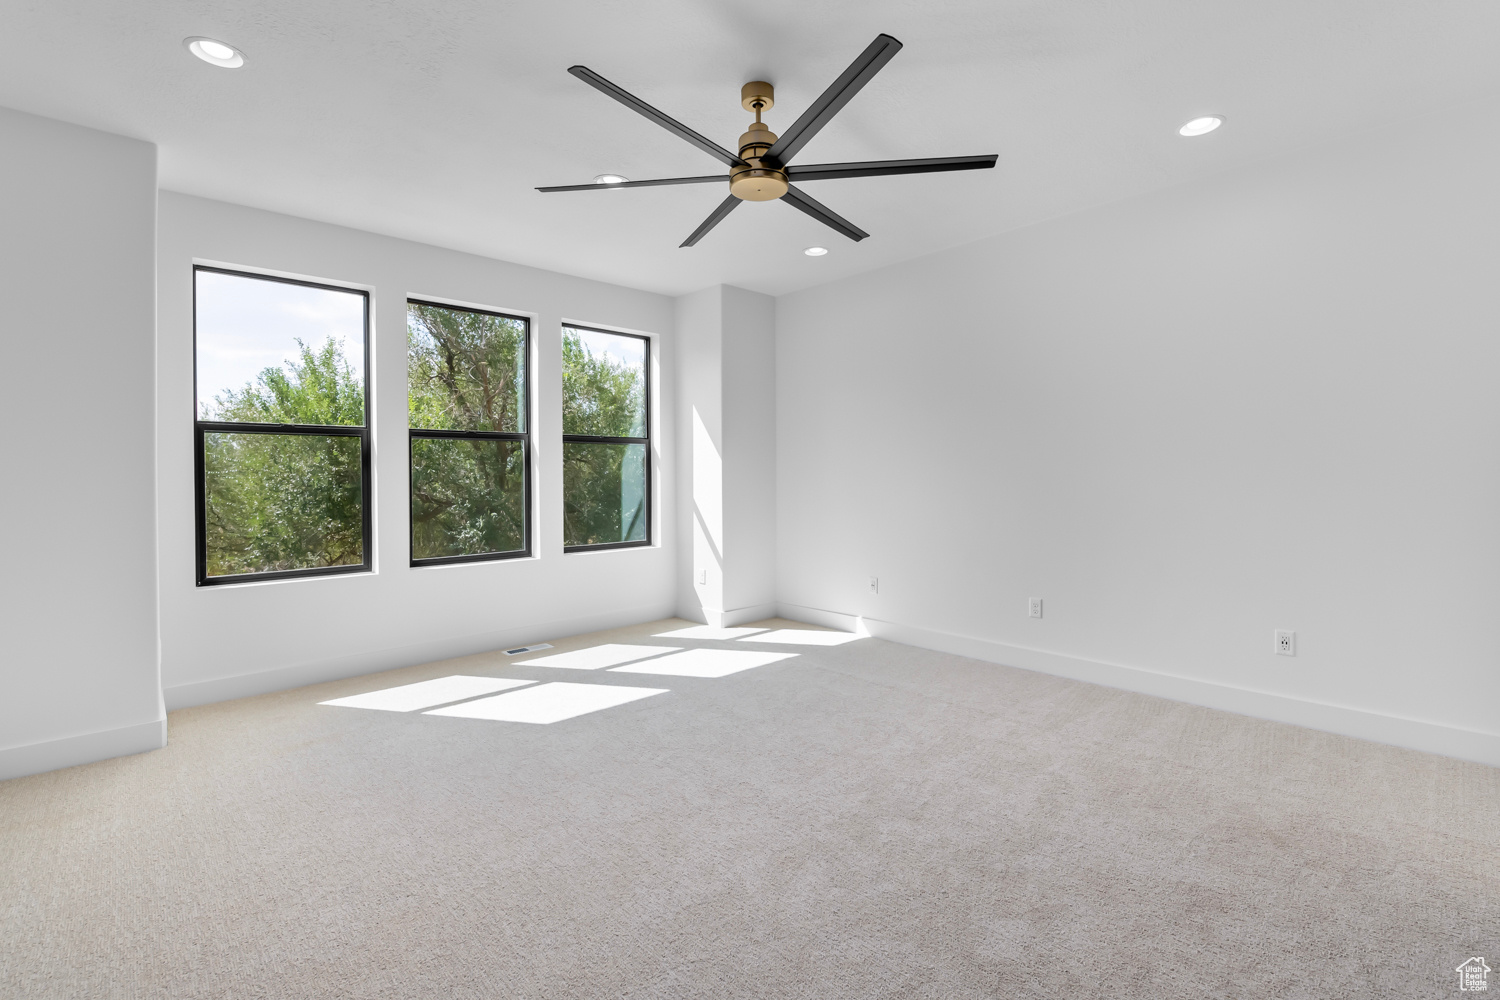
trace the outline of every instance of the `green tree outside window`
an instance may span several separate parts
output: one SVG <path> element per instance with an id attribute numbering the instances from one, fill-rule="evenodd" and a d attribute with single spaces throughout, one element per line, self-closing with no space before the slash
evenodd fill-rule
<path id="1" fill-rule="evenodd" d="M 648 341 L 643 337 L 564 327 L 562 343 L 564 504 L 564 545 L 569 548 L 624 544 L 645 544 L 649 539 L 648 478 Z"/>
<path id="2" fill-rule="evenodd" d="M 527 551 L 526 497 L 527 485 L 527 321 L 515 317 L 414 301 L 408 303 L 408 396 L 411 466 L 411 549 L 413 561 L 474 557 Z"/>

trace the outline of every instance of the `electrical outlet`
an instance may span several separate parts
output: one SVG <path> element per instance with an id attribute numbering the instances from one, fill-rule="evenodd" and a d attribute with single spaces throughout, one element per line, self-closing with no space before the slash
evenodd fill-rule
<path id="1" fill-rule="evenodd" d="M 1288 656 L 1295 656 L 1295 632 L 1288 630 L 1275 630 L 1275 651 L 1277 655 Z"/>
<path id="2" fill-rule="evenodd" d="M 878 594 L 878 578 L 872 575 L 869 579 L 869 592 L 873 594 Z"/>
<path id="3" fill-rule="evenodd" d="M 1039 619 L 1043 617 L 1043 602 L 1041 597 L 1031 597 L 1028 601 L 1028 613 L 1029 617 Z"/>
<path id="4" fill-rule="evenodd" d="M 697 583 L 700 585 L 707 585 L 707 569 L 699 569 Z"/>

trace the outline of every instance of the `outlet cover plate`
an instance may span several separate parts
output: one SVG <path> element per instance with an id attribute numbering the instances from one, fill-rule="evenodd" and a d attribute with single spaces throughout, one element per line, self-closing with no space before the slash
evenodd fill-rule
<path id="1" fill-rule="evenodd" d="M 1289 630 L 1275 630 L 1275 651 L 1278 656 L 1296 656 L 1296 632 Z"/>
<path id="2" fill-rule="evenodd" d="M 1043 602 L 1041 597 L 1032 597 L 1028 599 L 1028 617 L 1039 619 L 1043 617 Z"/>

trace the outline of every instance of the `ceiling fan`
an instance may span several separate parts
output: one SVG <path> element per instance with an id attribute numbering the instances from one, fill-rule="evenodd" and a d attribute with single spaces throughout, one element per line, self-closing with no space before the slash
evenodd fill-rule
<path id="1" fill-rule="evenodd" d="M 680 246 L 689 247 L 697 243 L 743 201 L 768 201 L 780 199 L 856 242 L 870 235 L 794 186 L 793 182 L 839 178 L 993 168 L 998 154 L 971 156 L 869 161 L 795 166 L 790 161 L 902 47 L 901 41 L 882 33 L 779 138 L 760 121 L 761 113 L 774 106 L 774 87 L 760 80 L 742 86 L 741 105 L 757 117 L 740 139 L 738 156 L 671 118 L 582 65 L 570 67 L 568 72 L 728 165 L 730 194 Z M 724 174 L 620 182 L 538 187 L 541 192 L 575 191 L 725 182 Z"/>

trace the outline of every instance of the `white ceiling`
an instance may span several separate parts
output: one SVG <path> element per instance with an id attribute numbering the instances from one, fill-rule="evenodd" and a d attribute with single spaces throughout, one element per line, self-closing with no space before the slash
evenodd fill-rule
<path id="1" fill-rule="evenodd" d="M 1132 0 L 868 0 L 864 2 L 679 0 L 508 2 L 501 0 L 193 0 L 0 0 L 0 104 L 159 143 L 162 188 L 265 208 L 674 295 L 721 282 L 779 294 L 1207 174 L 1436 107 L 1500 93 L 1500 5 L 1491 0 Z M 902 40 L 904 49 L 797 158 L 802 163 L 998 152 L 996 171 L 808 182 L 808 192 L 873 235 L 856 245 L 784 204 L 744 204 L 694 249 L 677 247 L 728 191 L 711 185 L 540 195 L 534 185 L 582 183 L 607 170 L 638 179 L 719 172 L 719 163 L 565 73 L 580 62 L 729 148 L 750 119 L 738 106 L 739 85 L 756 78 L 776 84 L 778 104 L 766 121 L 780 131 L 882 30 Z M 222 38 L 246 52 L 246 67 L 228 72 L 193 59 L 180 44 L 190 34 Z M 1228 117 L 1225 129 L 1194 141 L 1175 136 L 1177 124 L 1210 111 Z M 817 260 L 800 253 L 811 243 L 833 250 Z"/>

